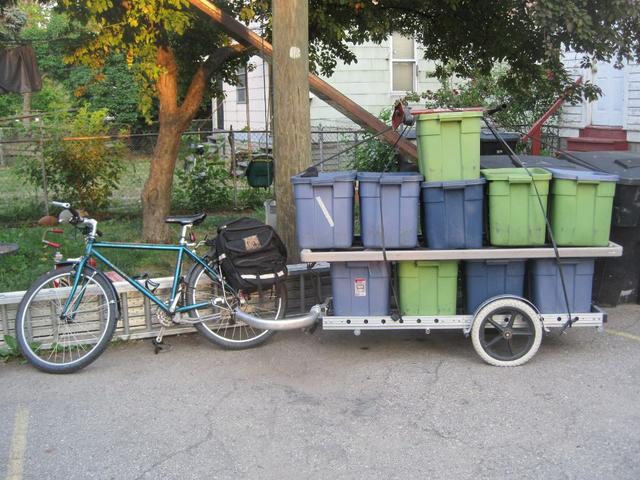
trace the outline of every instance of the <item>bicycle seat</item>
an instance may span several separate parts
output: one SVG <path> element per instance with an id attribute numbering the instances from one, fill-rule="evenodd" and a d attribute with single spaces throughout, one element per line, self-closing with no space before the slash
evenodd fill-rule
<path id="1" fill-rule="evenodd" d="M 207 215 L 206 213 L 202 213 L 194 215 L 170 216 L 165 218 L 165 223 L 170 223 L 183 225 L 187 225 L 191 224 L 195 226 L 203 222 Z"/>

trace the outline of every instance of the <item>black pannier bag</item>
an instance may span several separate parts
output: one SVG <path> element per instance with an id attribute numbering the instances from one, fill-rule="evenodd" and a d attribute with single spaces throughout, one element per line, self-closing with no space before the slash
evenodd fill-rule
<path id="1" fill-rule="evenodd" d="M 255 290 L 268 287 L 287 278 L 287 252 L 285 246 L 273 228 L 253 218 L 244 217 L 226 224 L 219 227 L 215 243 L 217 256 L 226 279 L 230 286 L 237 290 Z"/>

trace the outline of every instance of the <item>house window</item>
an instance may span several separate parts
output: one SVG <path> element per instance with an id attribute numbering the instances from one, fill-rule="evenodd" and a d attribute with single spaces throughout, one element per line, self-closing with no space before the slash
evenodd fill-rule
<path id="1" fill-rule="evenodd" d="M 396 32 L 392 34 L 391 43 L 391 86 L 393 92 L 410 92 L 416 90 L 416 51 L 414 39 Z"/>
<path id="2" fill-rule="evenodd" d="M 242 104 L 246 103 L 247 99 L 247 70 L 246 66 L 242 66 L 237 70 L 236 74 L 238 78 L 238 83 L 236 86 L 236 99 L 237 103 Z"/>

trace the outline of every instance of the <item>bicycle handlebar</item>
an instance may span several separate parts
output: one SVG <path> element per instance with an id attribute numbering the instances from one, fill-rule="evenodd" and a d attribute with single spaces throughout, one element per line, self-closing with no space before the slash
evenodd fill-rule
<path id="1" fill-rule="evenodd" d="M 497 106 L 493 108 L 489 109 L 486 110 L 486 114 L 490 116 L 501 111 L 506 109 L 509 106 L 505 103 L 502 104 Z"/>
<path id="2" fill-rule="evenodd" d="M 49 202 L 54 206 L 57 206 L 67 210 L 71 213 L 73 217 L 68 221 L 73 225 L 86 225 L 88 230 L 85 234 L 91 237 L 102 236 L 102 232 L 97 229 L 97 222 L 95 219 L 83 217 L 77 210 L 72 207 L 70 203 L 53 201 Z"/>

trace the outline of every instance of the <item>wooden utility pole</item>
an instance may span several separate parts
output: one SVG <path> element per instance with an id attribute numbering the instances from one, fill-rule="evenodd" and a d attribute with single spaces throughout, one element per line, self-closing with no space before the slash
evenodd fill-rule
<path id="1" fill-rule="evenodd" d="M 275 187 L 277 207 L 277 229 L 288 249 L 290 262 L 296 262 L 300 259 L 295 230 L 295 207 L 290 177 L 300 172 L 310 165 L 311 150 L 309 92 L 308 75 L 309 71 L 308 50 L 308 0 L 273 0 L 272 4 L 273 14 L 273 81 L 274 91 L 273 98 L 274 119 L 273 123 L 275 172 Z"/>

